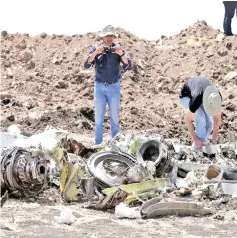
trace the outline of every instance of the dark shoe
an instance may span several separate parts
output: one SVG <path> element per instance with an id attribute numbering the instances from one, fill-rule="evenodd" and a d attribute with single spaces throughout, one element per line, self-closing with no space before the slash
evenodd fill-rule
<path id="1" fill-rule="evenodd" d="M 224 33 L 226 37 L 227 36 L 233 36 L 235 34 L 231 33 Z"/>

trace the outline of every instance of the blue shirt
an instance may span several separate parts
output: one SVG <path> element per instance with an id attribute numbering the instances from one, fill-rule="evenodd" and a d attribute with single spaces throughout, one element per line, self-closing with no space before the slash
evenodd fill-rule
<path id="1" fill-rule="evenodd" d="M 99 82 L 106 83 L 114 83 L 118 82 L 121 77 L 120 69 L 120 65 L 122 62 L 122 67 L 126 70 L 127 70 L 131 69 L 132 65 L 131 61 L 127 56 L 128 60 L 128 64 L 124 64 L 124 63 L 119 55 L 115 53 L 103 53 L 96 56 L 93 62 L 89 63 L 88 59 L 92 53 L 96 50 L 96 46 L 93 46 L 89 53 L 89 55 L 86 59 L 84 63 L 84 68 L 90 68 L 93 64 L 95 67 L 95 80 Z M 117 44 L 113 43 L 112 43 L 112 47 L 113 47 Z M 125 53 L 124 49 L 122 53 Z"/>

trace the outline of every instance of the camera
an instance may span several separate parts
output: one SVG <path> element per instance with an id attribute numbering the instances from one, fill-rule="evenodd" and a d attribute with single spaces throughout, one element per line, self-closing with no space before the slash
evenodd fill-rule
<path id="1" fill-rule="evenodd" d="M 104 53 L 111 53 L 116 51 L 116 49 L 112 47 L 104 46 Z"/>

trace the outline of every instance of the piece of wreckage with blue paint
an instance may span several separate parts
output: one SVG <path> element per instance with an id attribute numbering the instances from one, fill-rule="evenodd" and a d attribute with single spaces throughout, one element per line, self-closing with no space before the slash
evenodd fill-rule
<path id="1" fill-rule="evenodd" d="M 204 151 L 193 151 L 191 147 L 183 145 L 178 139 L 166 139 L 159 135 L 138 135 L 132 132 L 125 135 L 120 133 L 104 145 L 92 146 L 79 135 L 72 134 L 64 130 L 47 127 L 44 132 L 27 137 L 22 136 L 18 129 L 17 134 L 1 132 L 1 144 L 5 145 L 1 152 L 1 197 L 6 201 L 6 195 L 13 197 L 22 197 L 38 199 L 47 199 L 47 192 L 54 188 L 64 202 L 87 202 L 87 207 L 95 209 L 115 209 L 116 216 L 121 218 L 125 217 L 132 218 L 143 217 L 145 218 L 175 214 L 180 215 L 202 215 L 211 214 L 212 210 L 204 207 L 200 202 L 203 198 L 215 199 L 224 194 L 230 196 L 237 194 L 237 144 L 236 139 L 230 136 L 228 143 L 214 147 L 207 145 Z"/>

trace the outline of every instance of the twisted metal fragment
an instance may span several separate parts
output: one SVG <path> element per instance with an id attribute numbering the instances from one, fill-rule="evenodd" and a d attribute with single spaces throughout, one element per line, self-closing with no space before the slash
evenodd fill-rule
<path id="1" fill-rule="evenodd" d="M 26 150 L 26 149 L 18 147 L 14 147 L 11 149 L 3 150 L 1 156 L 0 160 L 1 172 L 1 189 L 4 190 L 15 191 L 17 190 L 21 192 L 21 194 L 26 196 L 38 194 L 44 187 L 46 183 L 46 166 L 44 157 L 42 155 L 33 155 L 32 152 Z"/>

